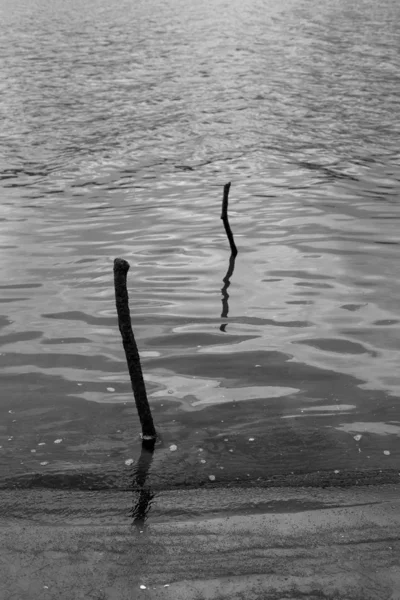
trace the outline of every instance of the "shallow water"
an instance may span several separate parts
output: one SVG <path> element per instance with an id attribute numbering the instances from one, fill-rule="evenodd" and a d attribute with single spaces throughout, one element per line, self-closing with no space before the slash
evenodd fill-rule
<path id="1" fill-rule="evenodd" d="M 186 436 L 194 435 L 200 419 L 208 435 L 215 424 L 215 411 L 228 423 L 233 407 L 242 406 L 246 440 L 255 427 L 250 414 L 266 410 L 279 447 L 281 423 L 297 436 L 331 430 L 360 454 L 352 436 L 360 432 L 370 440 L 368 459 L 378 467 L 398 466 L 400 323 L 400 185 L 399 4 L 395 0 L 347 2 L 290 1 L 210 2 L 85 2 L 0 0 L 0 278 L 0 335 L 4 422 L 0 429 L 4 470 L 17 451 L 21 471 L 70 468 L 86 444 L 98 444 L 95 465 L 104 464 L 104 449 L 113 446 L 108 456 L 120 462 L 131 454 L 132 431 L 119 440 L 115 416 L 96 427 L 93 403 L 131 405 L 132 396 L 115 315 L 112 263 L 120 255 L 132 264 L 128 278 L 133 325 L 143 361 L 149 396 L 167 440 L 173 441 L 176 418 L 167 423 L 163 410 L 173 404 Z M 229 215 L 239 253 L 227 286 L 224 278 L 229 268 L 229 247 L 220 219 L 222 185 L 232 180 Z M 306 469 L 322 469 L 327 450 L 318 439 Z M 62 438 L 62 450 L 40 450 L 35 445 Z M 331 462 L 352 461 L 333 444 Z M 188 442 L 185 457 L 190 462 L 196 443 Z M 243 466 L 257 460 L 243 449 Z M 294 441 L 292 462 L 302 443 Z M 268 451 L 259 464 L 270 463 Z M 287 455 L 284 442 L 278 454 Z"/>

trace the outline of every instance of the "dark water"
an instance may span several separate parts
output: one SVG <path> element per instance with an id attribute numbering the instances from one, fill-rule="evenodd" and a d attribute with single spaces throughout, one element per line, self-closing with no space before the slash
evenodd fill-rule
<path id="1" fill-rule="evenodd" d="M 115 315 L 112 262 L 119 255 L 131 263 L 129 278 L 132 317 L 156 420 L 165 440 L 153 467 L 163 470 L 165 486 L 181 472 L 208 480 L 210 460 L 216 475 L 231 478 L 303 470 L 398 467 L 400 426 L 400 203 L 400 6 L 397 0 L 305 1 L 124 1 L 0 0 L 0 302 L 1 386 L 0 473 L 111 472 L 136 453 L 138 426 Z M 239 252 L 228 288 L 221 294 L 229 264 L 229 246 L 219 218 L 223 184 L 231 180 L 230 218 Z"/>

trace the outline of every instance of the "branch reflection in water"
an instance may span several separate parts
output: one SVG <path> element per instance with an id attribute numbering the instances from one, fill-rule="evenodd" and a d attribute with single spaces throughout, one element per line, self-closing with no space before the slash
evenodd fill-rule
<path id="1" fill-rule="evenodd" d="M 224 278 L 223 279 L 224 284 L 221 290 L 222 297 L 221 302 L 222 300 L 222 310 L 221 317 L 225 318 L 228 317 L 229 309 L 229 305 L 228 300 L 229 298 L 228 289 L 230 285 L 230 279 L 234 271 L 236 256 L 233 254 L 231 254 L 229 261 L 228 269 Z M 221 332 L 226 332 L 227 323 L 223 323 L 220 327 Z"/>
<path id="2" fill-rule="evenodd" d="M 133 473 L 133 483 L 134 503 L 130 513 L 133 519 L 133 525 L 139 528 L 143 526 L 150 510 L 155 495 L 150 486 L 146 486 L 146 481 L 153 458 L 155 443 L 155 439 L 147 440 L 143 439 L 141 453 Z"/>

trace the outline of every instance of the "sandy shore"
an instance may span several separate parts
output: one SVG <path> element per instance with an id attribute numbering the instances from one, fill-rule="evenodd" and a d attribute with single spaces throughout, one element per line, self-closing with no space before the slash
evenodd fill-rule
<path id="1" fill-rule="evenodd" d="M 0 524 L 3 543 L 0 550 L 1 600 L 66 600 L 91 599 L 130 600 L 140 598 L 175 600 L 228 599 L 232 600 L 318 598 L 363 600 L 400 599 L 400 487 L 394 485 L 344 489 L 226 489 L 163 492 L 159 495 L 147 523 L 133 526 L 129 515 L 133 495 L 128 492 L 69 492 L 45 490 L 2 491 Z"/>

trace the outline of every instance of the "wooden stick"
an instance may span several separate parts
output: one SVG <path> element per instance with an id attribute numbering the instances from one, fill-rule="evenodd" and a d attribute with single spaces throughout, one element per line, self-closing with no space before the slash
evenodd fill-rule
<path id="1" fill-rule="evenodd" d="M 221 218 L 223 221 L 225 229 L 230 245 L 232 255 L 235 257 L 237 256 L 238 252 L 229 223 L 228 218 L 228 199 L 231 182 L 230 182 L 226 184 L 225 183 L 224 187 Z"/>
<path id="2" fill-rule="evenodd" d="M 143 440 L 141 453 L 133 474 L 134 479 L 133 484 L 133 491 L 137 494 L 136 501 L 131 510 L 131 515 L 133 518 L 133 524 L 139 527 L 143 526 L 151 507 L 151 505 L 155 495 L 149 486 L 146 487 L 146 479 L 152 462 L 156 440 L 152 439 L 153 440 Z"/>
<path id="3" fill-rule="evenodd" d="M 224 285 L 221 290 L 222 298 L 222 310 L 221 317 L 224 318 L 228 317 L 229 309 L 229 302 L 228 304 L 229 296 L 228 289 L 230 285 L 230 279 L 234 271 L 236 257 L 232 253 L 229 259 L 229 264 L 227 272 L 223 280 Z M 220 329 L 221 331 L 226 332 L 227 323 L 223 323 L 225 324 L 221 324 Z"/>
<path id="4" fill-rule="evenodd" d="M 114 261 L 114 280 L 116 304 L 119 328 L 121 335 L 126 357 L 134 397 L 142 428 L 142 440 L 151 440 L 156 438 L 156 433 L 150 408 L 147 397 L 138 350 L 132 329 L 129 306 L 129 299 L 127 289 L 127 274 L 130 267 L 129 263 L 123 259 L 117 258 Z"/>

